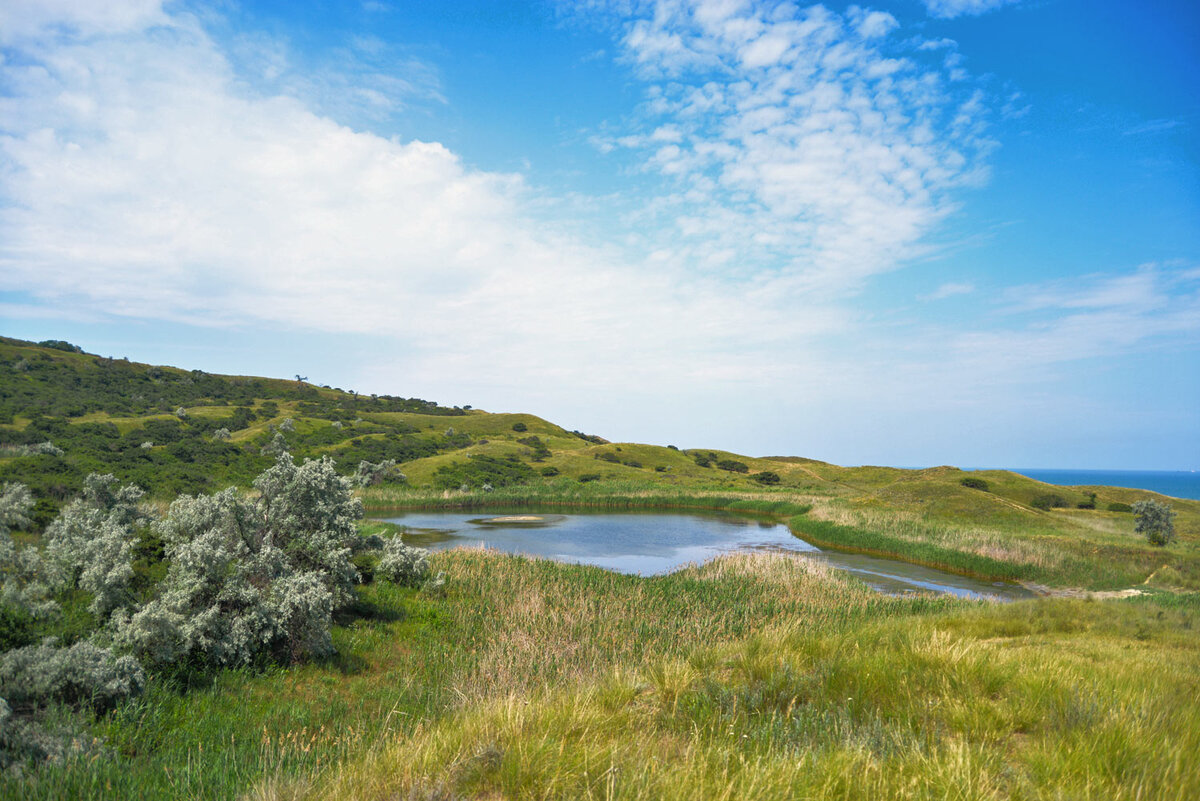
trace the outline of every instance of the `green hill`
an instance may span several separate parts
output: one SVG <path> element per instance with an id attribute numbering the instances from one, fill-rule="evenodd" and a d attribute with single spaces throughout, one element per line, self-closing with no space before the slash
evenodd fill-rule
<path id="1" fill-rule="evenodd" d="M 366 395 L 291 380 L 218 375 L 85 354 L 67 342 L 34 343 L 0 337 L 0 480 L 25 482 L 38 498 L 35 525 L 44 525 L 92 472 L 110 473 L 142 487 L 153 500 L 249 484 L 274 459 L 266 449 L 279 434 L 297 459 L 331 456 L 342 474 L 352 475 L 362 461 L 398 463 L 389 481 L 361 490 L 368 508 L 521 504 L 725 506 L 764 510 L 809 508 L 803 534 L 816 542 L 894 555 L 962 571 L 1042 582 L 1115 587 L 1153 577 L 1184 586 L 1200 586 L 1195 550 L 1200 540 L 1200 502 L 1164 498 L 1146 490 L 1056 487 L 1007 471 L 966 472 L 947 466 L 916 470 L 872 466 L 844 467 L 801 457 L 754 457 L 717 450 L 611 442 L 599 436 L 570 431 L 533 415 L 492 413 L 412 398 Z M 1169 501 L 1178 513 L 1179 542 L 1172 550 L 1152 549 L 1133 533 L 1132 514 L 1115 510 L 1145 497 Z M 1000 572 L 999 563 L 1019 565 Z"/>

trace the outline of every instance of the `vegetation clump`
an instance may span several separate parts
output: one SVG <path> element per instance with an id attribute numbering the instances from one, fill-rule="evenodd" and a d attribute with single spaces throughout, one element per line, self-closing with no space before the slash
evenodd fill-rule
<path id="1" fill-rule="evenodd" d="M 1034 508 L 1043 511 L 1047 511 L 1053 508 L 1066 508 L 1067 502 L 1061 495 L 1050 493 L 1037 495 L 1031 500 L 1030 505 Z"/>
<path id="2" fill-rule="evenodd" d="M 716 466 L 722 470 L 738 473 L 748 473 L 749 467 L 745 463 L 731 459 L 721 459 L 716 462 Z"/>
<path id="3" fill-rule="evenodd" d="M 1152 500 L 1143 500 L 1132 504 L 1132 510 L 1135 516 L 1135 532 L 1144 535 L 1149 543 L 1156 546 L 1165 546 L 1174 540 L 1176 535 L 1174 525 L 1175 512 L 1168 505 Z"/>
<path id="4" fill-rule="evenodd" d="M 386 542 L 375 570 L 376 576 L 402 586 L 418 586 L 428 578 L 430 571 L 427 550 L 405 545 L 399 533 Z"/>
<path id="5" fill-rule="evenodd" d="M 989 485 L 986 480 L 975 477 L 965 477 L 959 481 L 961 486 L 986 492 L 989 492 Z"/>
<path id="6" fill-rule="evenodd" d="M 753 475 L 752 478 L 760 484 L 771 486 L 780 484 L 781 479 L 777 472 L 766 470 L 768 471 L 761 471 Z"/>

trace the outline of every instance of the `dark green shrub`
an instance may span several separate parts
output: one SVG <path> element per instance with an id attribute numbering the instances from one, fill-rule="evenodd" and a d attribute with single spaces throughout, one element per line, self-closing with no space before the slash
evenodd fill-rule
<path id="1" fill-rule="evenodd" d="M 772 471 L 762 471 L 753 476 L 754 480 L 765 485 L 776 485 L 780 483 L 780 476 L 776 473 Z"/>
<path id="2" fill-rule="evenodd" d="M 631 459 L 621 463 L 627 466 L 634 468 L 641 468 L 643 465 L 639 462 Z"/>
<path id="3" fill-rule="evenodd" d="M 517 422 L 512 425 L 512 430 L 515 432 L 524 432 L 528 431 L 528 426 L 523 422 Z"/>
<path id="4" fill-rule="evenodd" d="M 1096 493 L 1089 493 L 1089 497 L 1088 499 L 1077 503 L 1077 509 L 1096 509 Z"/>
<path id="5" fill-rule="evenodd" d="M 1130 513 L 1134 510 L 1130 504 L 1119 502 L 1108 503 L 1107 508 L 1108 511 L 1113 512 Z"/>
<path id="6" fill-rule="evenodd" d="M 654 468 L 656 473 L 657 472 L 661 473 L 666 472 L 670 469 L 666 466 L 659 465 Z"/>
<path id="7" fill-rule="evenodd" d="M 986 492 L 990 491 L 988 483 L 982 479 L 974 477 L 966 477 L 961 480 L 960 484 L 965 487 L 980 490 Z"/>
<path id="8" fill-rule="evenodd" d="M 712 463 L 711 459 L 705 455 L 700 453 L 693 455 L 693 460 L 699 467 L 706 468 L 710 467 Z"/>
<path id="9" fill-rule="evenodd" d="M 730 459 L 723 459 L 716 462 L 716 466 L 720 469 L 731 472 L 742 473 L 748 473 L 749 467 L 742 462 Z"/>
<path id="10" fill-rule="evenodd" d="M 594 481 L 600 480 L 601 476 L 598 474 L 584 474 L 579 476 L 578 481 L 581 483 L 586 483 Z"/>
<path id="11" fill-rule="evenodd" d="M 559 468 L 552 466 L 546 466 L 540 470 L 542 476 L 547 477 L 551 477 L 556 476 L 560 474 Z"/>
<path id="12" fill-rule="evenodd" d="M 1057 494 L 1043 494 L 1035 497 L 1030 503 L 1032 507 L 1043 511 L 1047 511 L 1052 508 L 1065 508 L 1067 504 L 1066 500 L 1061 496 Z"/>
<path id="13" fill-rule="evenodd" d="M 607 452 L 602 452 L 594 455 L 595 459 L 601 460 L 612 463 L 620 463 L 619 457 L 617 457 L 615 453 Z"/>

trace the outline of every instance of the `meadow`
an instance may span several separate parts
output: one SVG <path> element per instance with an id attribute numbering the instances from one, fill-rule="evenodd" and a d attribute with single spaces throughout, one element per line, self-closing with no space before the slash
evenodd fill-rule
<path id="1" fill-rule="evenodd" d="M 93 731 L 105 744 L 89 758 L 2 780 L 3 794 L 12 798 L 796 798 L 1194 798 L 1199 791 L 1200 710 L 1193 701 L 1200 682 L 1200 607 L 1193 597 L 1161 593 L 1120 601 L 1047 599 L 1003 605 L 930 598 L 887 598 L 835 573 L 789 557 L 737 555 L 663 577 L 641 579 L 590 568 L 476 551 L 455 551 L 433 557 L 450 580 L 439 594 L 375 584 L 362 587 L 357 619 L 334 630 L 338 656 L 293 669 L 222 672 L 207 686 L 185 688 L 152 682 L 147 694 L 95 723 Z"/>

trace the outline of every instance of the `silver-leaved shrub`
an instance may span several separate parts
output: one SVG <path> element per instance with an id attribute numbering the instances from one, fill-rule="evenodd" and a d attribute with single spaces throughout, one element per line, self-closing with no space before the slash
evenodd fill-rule
<path id="1" fill-rule="evenodd" d="M 0 694 L 11 707 L 43 705 L 50 701 L 89 706 L 99 710 L 109 709 L 120 701 L 141 691 L 145 681 L 143 670 L 136 660 L 129 656 L 116 656 L 108 649 L 100 647 L 89 641 L 78 642 L 68 647 L 60 647 L 54 638 L 48 638 L 40 644 L 11 650 L 0 657 Z"/>
<path id="2" fill-rule="evenodd" d="M 35 503 L 26 485 L 6 482 L 0 490 L 0 603 L 22 611 L 36 618 L 46 618 L 59 610 L 52 598 L 51 582 L 47 581 L 44 561 L 36 546 L 17 547 L 11 536 L 11 530 L 26 528 L 30 523 L 29 513 Z"/>
<path id="3" fill-rule="evenodd" d="M 376 576 L 400 585 L 417 586 L 426 580 L 430 571 L 428 553 L 425 549 L 404 545 L 400 535 L 396 535 L 385 543 L 378 563 L 375 569 Z"/>
<path id="4" fill-rule="evenodd" d="M 134 613 L 116 620 L 116 643 L 159 666 L 181 662 L 206 666 L 245 665 L 264 655 L 290 661 L 331 652 L 330 628 L 333 610 L 349 602 L 359 574 L 349 557 L 357 535 L 355 521 L 363 515 L 361 505 L 352 495 L 349 481 L 337 474 L 329 457 L 297 466 L 286 452 L 253 483 L 259 496 L 245 499 L 232 489 L 209 496 L 181 496 L 154 528 L 162 539 L 169 568 L 153 599 Z"/>
<path id="5" fill-rule="evenodd" d="M 55 583 L 66 588 L 79 588 L 93 594 L 89 609 L 102 623 L 116 610 L 131 606 L 134 601 L 130 586 L 133 575 L 133 553 L 137 540 L 136 529 L 147 524 L 148 518 L 138 506 L 144 491 L 133 485 L 121 486 L 113 475 L 90 474 L 85 480 L 82 495 L 66 507 L 45 532 L 47 562 Z"/>

